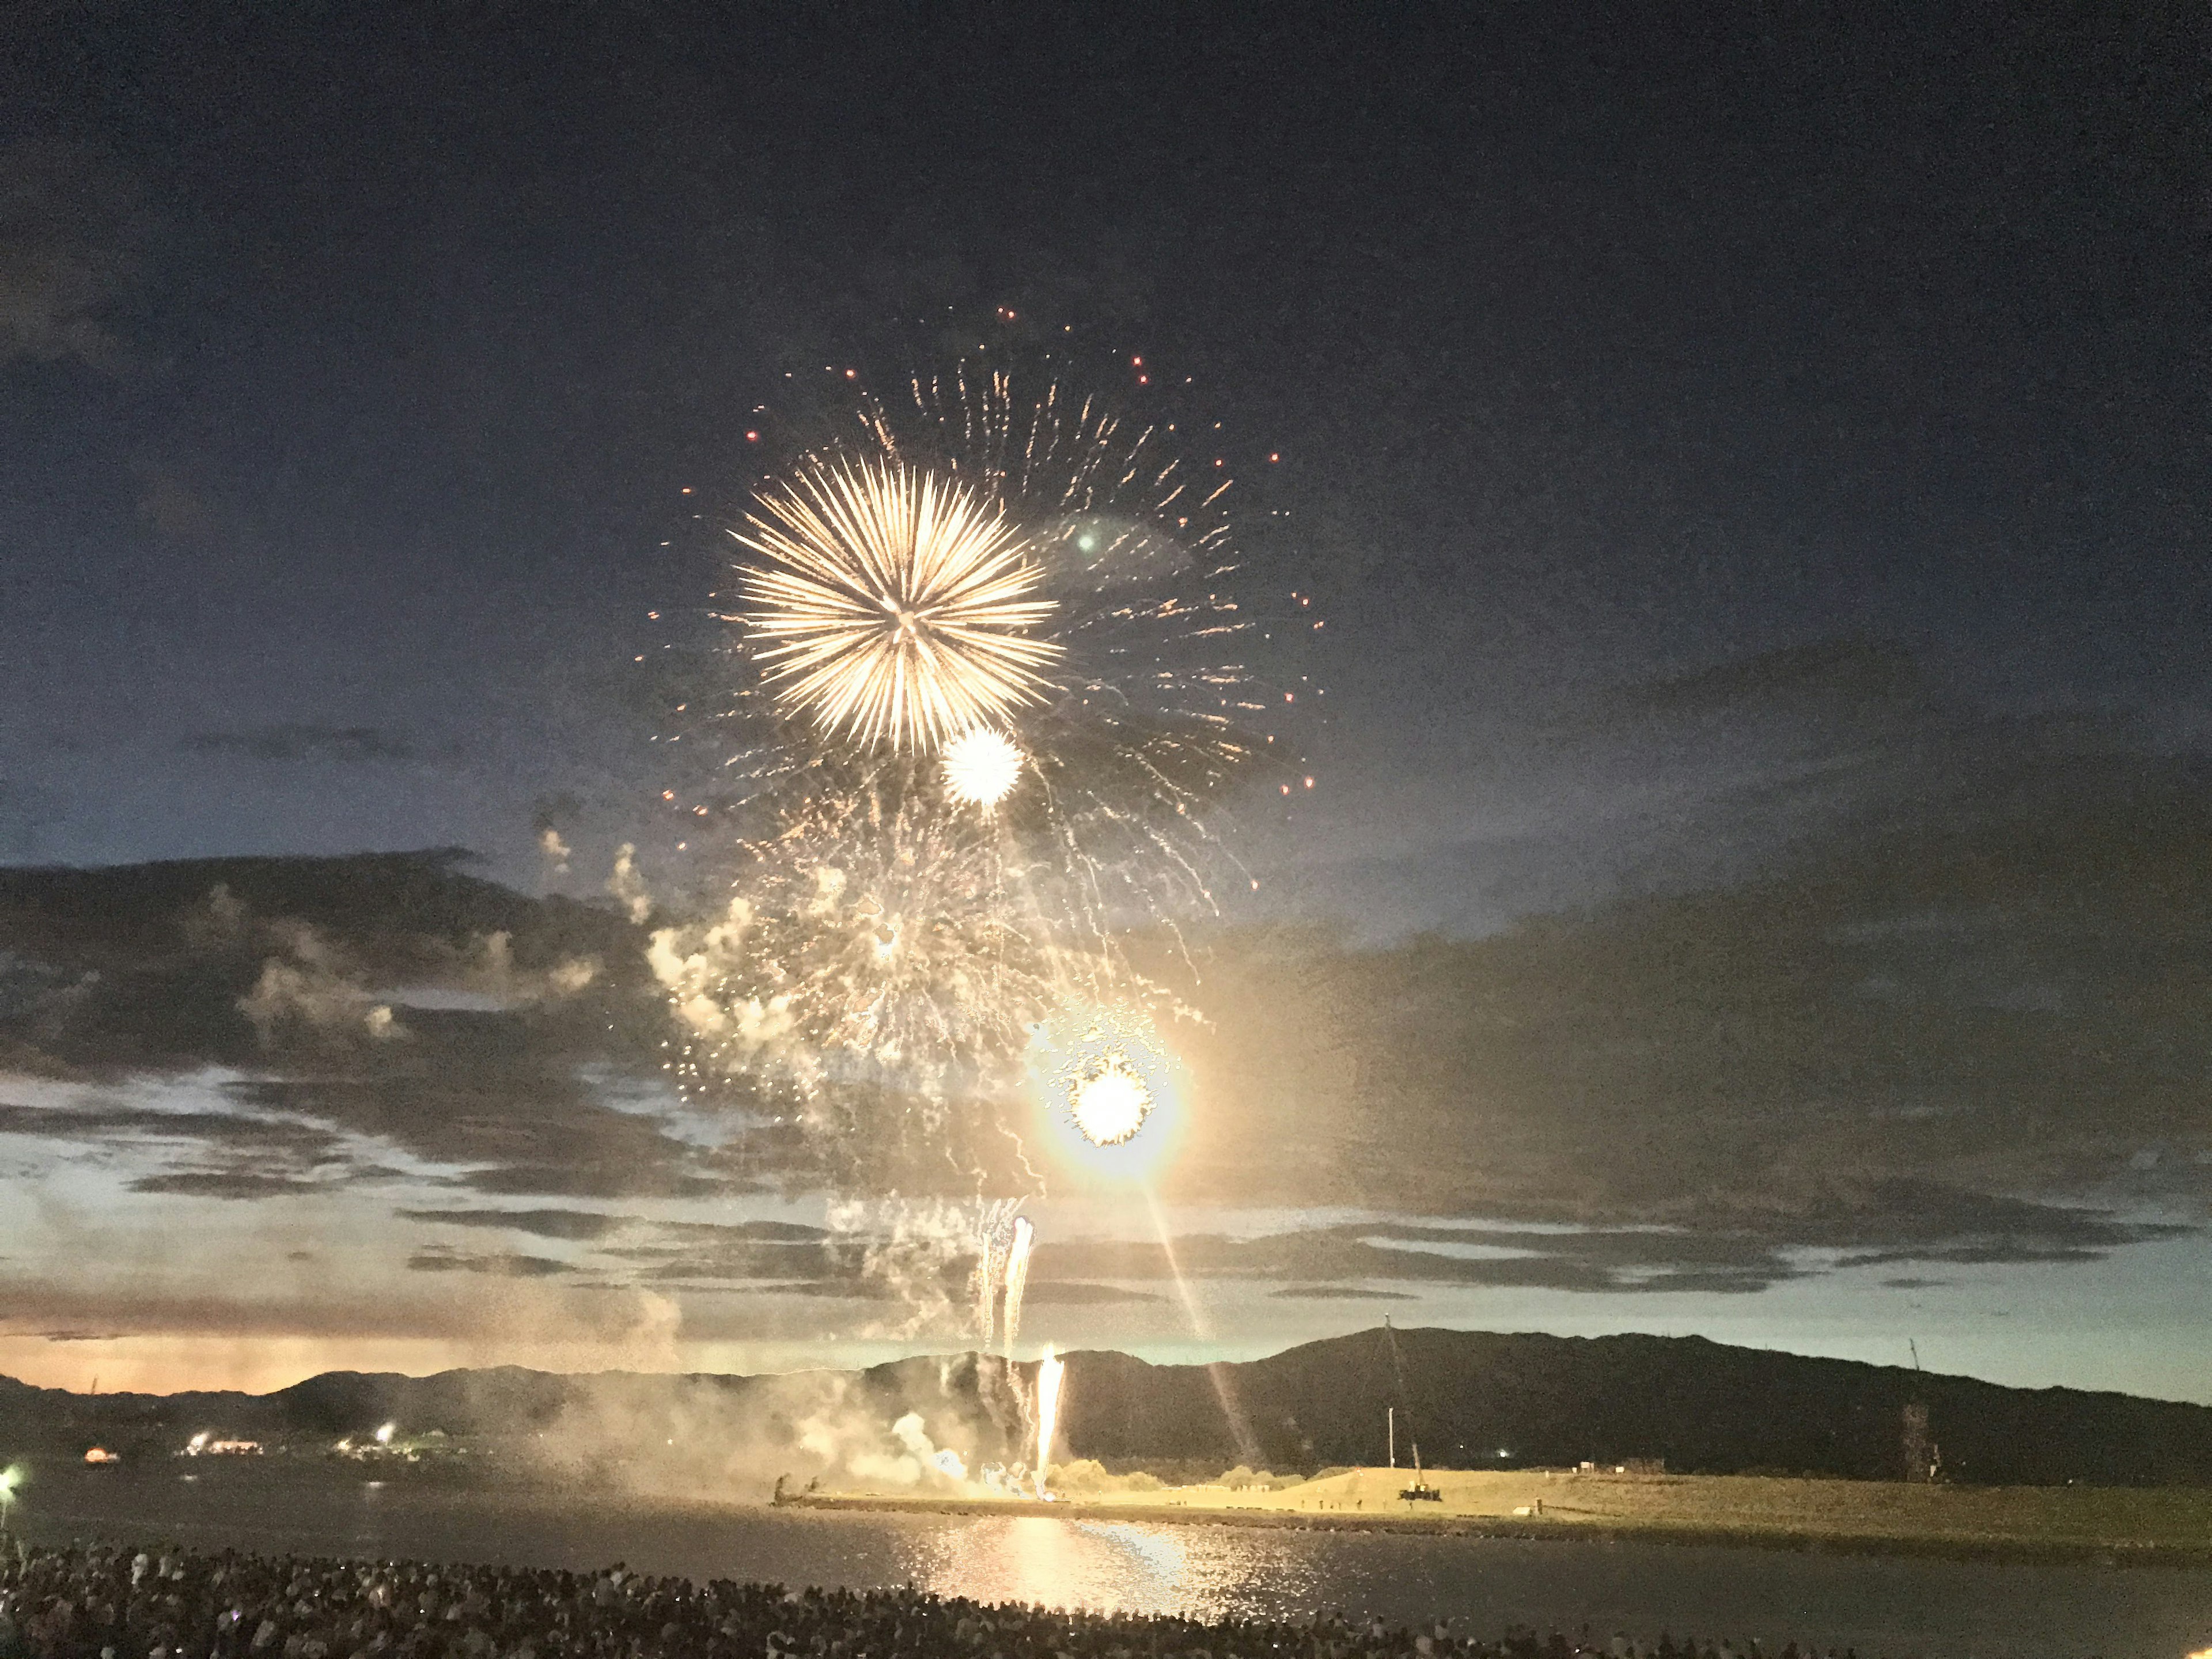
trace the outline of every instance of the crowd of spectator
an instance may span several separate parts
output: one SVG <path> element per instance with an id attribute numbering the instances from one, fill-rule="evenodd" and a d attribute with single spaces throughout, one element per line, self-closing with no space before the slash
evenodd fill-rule
<path id="1" fill-rule="evenodd" d="M 35 1550 L 18 1545 L 0 1555 L 0 1659 L 1569 1659 L 1572 1655 L 1645 1656 L 1649 1659 L 1818 1659 L 1793 1645 L 1766 1656 L 1755 1645 L 1513 1632 L 1485 1640 L 1441 1625 L 1420 1631 L 1335 1613 L 1285 1621 L 1068 1612 L 942 1597 L 913 1589 L 793 1590 L 777 1584 L 691 1582 L 631 1573 L 620 1565 L 599 1572 L 191 1552 L 97 1545 Z"/>

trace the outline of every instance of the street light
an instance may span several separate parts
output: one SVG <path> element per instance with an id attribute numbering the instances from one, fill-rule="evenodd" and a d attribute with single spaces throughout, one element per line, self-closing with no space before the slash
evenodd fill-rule
<path id="1" fill-rule="evenodd" d="M 4 1539 L 8 1534 L 14 1497 L 21 1476 L 21 1467 L 11 1466 L 0 1473 L 0 1539 Z"/>

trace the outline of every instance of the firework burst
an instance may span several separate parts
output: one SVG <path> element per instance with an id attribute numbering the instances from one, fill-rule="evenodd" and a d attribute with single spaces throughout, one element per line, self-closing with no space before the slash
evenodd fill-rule
<path id="1" fill-rule="evenodd" d="M 1212 818 L 1229 785 L 1287 752 L 1271 730 L 1290 698 L 1258 681 L 1246 660 L 1261 629 L 1231 592 L 1225 471 L 1194 475 L 1171 453 L 1163 428 L 1127 422 L 1103 404 L 963 372 L 912 380 L 897 400 L 860 400 L 857 423 L 763 486 L 740 542 L 735 647 L 740 672 L 726 770 L 730 913 L 659 937 L 654 961 L 685 1036 L 672 1068 L 686 1087 L 777 1097 L 827 1164 L 850 1178 L 918 1155 L 976 1185 L 1033 1182 L 1018 1123 L 1036 1035 L 1073 1010 L 1121 1009 L 1146 1031 L 1177 1011 L 1174 996 L 1128 956 L 1131 933 L 1172 939 L 1184 919 L 1214 909 L 1211 873 L 1224 858 Z M 1144 1067 L 1094 1058 L 1085 1141 L 1112 1147 L 1139 1135 L 1158 1101 Z"/>
<path id="2" fill-rule="evenodd" d="M 1044 673 L 1063 653 L 1058 643 L 1030 635 L 1054 612 L 1053 602 L 1036 596 L 1042 574 L 1021 532 L 1004 514 L 959 483 L 878 457 L 809 462 L 780 488 L 763 495 L 750 533 L 732 532 L 767 562 L 744 573 L 740 588 L 764 680 L 779 701 L 811 719 L 830 737 L 897 750 L 933 748 L 949 735 L 1044 700 Z"/>

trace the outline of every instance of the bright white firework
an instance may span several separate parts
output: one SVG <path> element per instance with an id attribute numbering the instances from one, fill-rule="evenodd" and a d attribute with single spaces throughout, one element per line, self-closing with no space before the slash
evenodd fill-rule
<path id="1" fill-rule="evenodd" d="M 945 744 L 943 750 L 944 775 L 948 792 L 957 802 L 988 808 L 995 806 L 1009 794 L 1019 780 L 1024 757 L 1021 750 L 1004 734 L 983 726 L 965 732 Z"/>
<path id="2" fill-rule="evenodd" d="M 1137 1133 L 1153 1109 L 1150 1085 L 1127 1055 L 1114 1051 L 1068 1082 L 1069 1113 L 1079 1131 L 1095 1146 L 1109 1146 L 1123 1145 Z"/>
<path id="3" fill-rule="evenodd" d="M 1047 1344 L 1040 1362 L 1036 1381 L 1036 1408 L 1037 1437 L 1034 1477 L 1036 1491 L 1040 1498 L 1047 1496 L 1047 1468 L 1056 1428 L 1066 1364 L 1056 1357 L 1052 1345 Z"/>
<path id="4" fill-rule="evenodd" d="M 1050 687 L 1044 672 L 1062 658 L 1063 647 L 1031 633 L 1052 617 L 1054 603 L 1036 594 L 1043 575 L 1026 538 L 1001 507 L 960 483 L 884 457 L 815 460 L 760 499 L 750 533 L 731 532 L 768 562 L 742 574 L 743 617 L 759 642 L 754 651 L 777 702 L 805 716 L 826 732 L 870 746 L 927 751 L 962 729 L 1004 720 L 1017 707 L 1042 702 Z"/>

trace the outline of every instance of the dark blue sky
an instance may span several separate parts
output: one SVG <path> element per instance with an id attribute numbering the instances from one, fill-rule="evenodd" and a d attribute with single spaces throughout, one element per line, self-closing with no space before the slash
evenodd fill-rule
<path id="1" fill-rule="evenodd" d="M 1199 1267 L 1209 1327 L 1169 1299 L 1143 1224 L 1053 1194 L 1038 1334 L 1172 1352 L 1259 1349 L 1399 1311 L 1455 1323 L 1686 1330 L 1892 1361 L 1905 1328 L 1953 1368 L 2203 1397 L 2212 1139 L 2212 706 L 2204 21 L 2179 7 L 1792 7 L 994 8 L 27 4 L 8 13 L 0 109 L 0 866 L 468 847 L 499 881 L 596 898 L 624 841 L 665 896 L 665 706 L 731 665 L 700 648 L 746 481 L 844 376 L 1055 343 L 1109 394 L 1137 398 L 1130 359 L 1237 477 L 1249 592 L 1313 596 L 1311 795 L 1242 814 L 1261 914 L 1344 923 L 1346 934 L 1229 935 L 1206 961 L 1194 1142 L 1155 1231 Z M 781 1164 L 659 1083 L 663 998 L 629 919 L 482 888 L 434 860 L 68 875 L 7 871 L 0 920 L 0 1133 L 10 1137 L 0 1368 L 46 1380 L 283 1380 L 328 1364 L 782 1364 L 915 1341 L 832 1276 L 796 1285 L 759 1243 L 898 1237 L 913 1220 L 759 1188 Z M 535 837 L 550 823 L 576 853 L 549 878 Z"/>
<path id="2" fill-rule="evenodd" d="M 631 658 L 702 606 L 717 573 L 690 509 L 743 482 L 741 431 L 824 362 L 890 365 L 994 337 L 994 311 L 1182 373 L 1247 481 L 1255 583 L 1317 592 L 1334 629 L 1310 666 L 1335 701 L 1313 809 L 1255 856 L 1292 864 L 1451 846 L 1711 793 L 1701 766 L 1561 749 L 1558 726 L 1617 686 L 1838 638 L 1905 652 L 1958 695 L 2015 710 L 2118 713 L 2154 748 L 2203 742 L 2207 572 L 2203 41 L 2170 10 L 2023 15 L 1935 9 L 1856 25 L 1779 9 L 1397 9 L 1387 25 L 1296 9 L 1235 20 L 1145 6 L 1097 15 L 851 8 L 799 17 L 665 8 L 376 9 L 31 7 L 9 70 L 0 526 L 7 550 L 0 856 L 56 860 L 464 843 L 526 875 L 533 810 L 570 800 L 585 842 L 619 840 L 652 778 Z"/>

